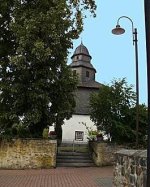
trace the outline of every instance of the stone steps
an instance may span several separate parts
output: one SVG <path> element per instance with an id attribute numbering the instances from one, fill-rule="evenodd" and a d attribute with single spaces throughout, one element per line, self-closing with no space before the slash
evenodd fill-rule
<path id="1" fill-rule="evenodd" d="M 91 167 L 95 166 L 88 153 L 84 153 L 68 152 L 59 152 L 57 156 L 57 167 Z"/>
<path id="2" fill-rule="evenodd" d="M 95 167 L 94 163 L 77 163 L 73 162 L 75 163 L 59 163 L 58 162 L 57 167 Z"/>

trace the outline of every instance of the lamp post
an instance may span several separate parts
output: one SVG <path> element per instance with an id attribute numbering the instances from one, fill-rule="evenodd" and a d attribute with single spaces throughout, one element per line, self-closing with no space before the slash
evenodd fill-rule
<path id="1" fill-rule="evenodd" d="M 137 41 L 138 43 L 137 36 L 137 28 L 134 28 L 132 19 L 128 18 L 130 17 L 124 16 L 122 16 L 118 18 L 116 28 L 115 27 L 112 31 L 113 34 L 118 35 L 123 34 L 125 31 L 125 29 L 121 28 L 119 24 L 120 19 L 125 18 L 126 18 L 131 22 L 132 26 L 132 30 L 133 44 L 135 47 L 135 57 L 136 73 L 136 148 L 138 148 L 139 139 L 138 135 L 139 127 L 139 83 L 138 68 L 138 46 Z"/>
<path id="2" fill-rule="evenodd" d="M 144 2 L 145 16 L 145 20 L 146 36 L 146 45 L 147 61 L 147 78 L 148 94 L 148 137 L 147 154 L 147 187 L 149 187 L 150 185 L 150 2 L 149 0 L 145 0 Z"/>

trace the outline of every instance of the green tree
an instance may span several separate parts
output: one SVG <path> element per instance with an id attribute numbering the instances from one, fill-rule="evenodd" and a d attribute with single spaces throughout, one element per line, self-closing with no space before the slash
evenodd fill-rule
<path id="1" fill-rule="evenodd" d="M 12 135 L 11 127 L 15 124 L 19 124 L 23 127 L 28 129 L 33 137 L 37 137 L 42 136 L 43 129 L 55 122 L 57 130 L 58 128 L 59 130 L 65 118 L 70 118 L 75 104 L 73 93 L 76 87 L 77 79 L 71 72 L 67 64 L 68 49 L 72 47 L 72 40 L 78 38 L 83 29 L 83 20 L 85 16 L 85 10 L 90 10 L 93 15 L 95 16 L 96 5 L 94 0 L 81 1 L 71 0 L 66 1 L 62 0 L 0 0 L 0 25 L 2 29 L 1 31 L 0 50 L 0 132 L 10 132 Z"/>
<path id="2" fill-rule="evenodd" d="M 13 115 L 10 115 L 12 108 L 13 98 L 10 89 L 11 82 L 13 79 L 13 75 L 12 70 L 13 72 L 14 68 L 10 61 L 9 57 L 15 53 L 16 47 L 15 37 L 11 28 L 10 29 L 10 24 L 12 21 L 12 16 L 11 18 L 12 12 L 12 8 L 14 4 L 14 2 L 9 0 L 4 1 L 0 0 L 0 132 L 3 132 L 4 129 L 9 128 L 6 130 L 8 134 L 9 132 L 10 134 L 10 129 L 12 125 L 11 120 L 11 119 Z M 14 119 L 15 123 L 16 119 Z"/>
<path id="3" fill-rule="evenodd" d="M 136 106 L 135 108 L 136 95 L 134 91 L 132 85 L 128 86 L 126 81 L 127 80 L 124 79 L 120 80 L 115 80 L 113 81 L 111 86 L 108 86 L 104 85 L 100 89 L 98 94 L 92 94 L 90 98 L 91 114 L 91 118 L 98 127 L 101 130 L 105 132 L 110 135 L 112 141 L 120 143 L 135 142 L 136 124 Z M 146 134 L 147 114 L 147 110 L 145 106 L 140 104 L 139 109 L 139 121 L 140 119 L 139 126 L 139 132 L 140 140 L 142 143 L 143 139 L 143 138 Z"/>
<path id="4" fill-rule="evenodd" d="M 146 147 L 147 143 L 147 139 L 146 139 L 148 132 L 147 133 L 148 127 L 148 109 L 146 105 L 145 104 L 141 104 L 140 106 L 139 104 L 139 128 L 138 133 L 139 141 L 139 145 L 144 146 Z M 130 126 L 132 130 L 128 137 L 128 142 L 134 143 L 136 138 L 136 132 L 137 134 L 135 126 L 136 122 L 136 106 L 132 108 L 131 108 L 129 113 L 128 114 L 127 116 L 126 114 L 126 121 L 128 121 L 128 125 Z"/>

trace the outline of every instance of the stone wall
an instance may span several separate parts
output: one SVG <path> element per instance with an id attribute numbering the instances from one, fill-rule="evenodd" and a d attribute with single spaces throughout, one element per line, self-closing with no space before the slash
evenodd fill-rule
<path id="1" fill-rule="evenodd" d="M 97 166 L 102 166 L 113 165 L 115 160 L 115 152 L 120 149 L 121 149 L 121 147 L 114 144 L 107 143 L 101 142 L 97 142 L 91 141 L 93 142 L 89 142 L 89 146 L 91 154 L 92 157 L 94 162 L 96 165 Z"/>
<path id="2" fill-rule="evenodd" d="M 122 149 L 116 153 L 116 160 L 114 172 L 114 183 L 115 187 L 146 187 L 146 183 L 147 163 L 147 151 L 145 150 L 130 150 Z"/>
<path id="3" fill-rule="evenodd" d="M 23 140 L 18 139 L 16 140 L 12 140 L 11 142 L 3 141 L 0 142 L 0 168 L 3 169 L 17 169 L 36 168 L 47 168 L 56 167 L 56 159 L 57 145 L 57 141 L 55 140 L 45 140 L 21 139 Z"/>

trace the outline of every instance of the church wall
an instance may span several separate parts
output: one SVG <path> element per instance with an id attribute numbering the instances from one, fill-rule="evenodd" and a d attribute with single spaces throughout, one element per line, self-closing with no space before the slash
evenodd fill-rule
<path id="1" fill-rule="evenodd" d="M 93 122 L 90 120 L 90 116 L 88 115 L 73 115 L 71 119 L 67 120 L 65 120 L 64 125 L 62 127 L 62 140 L 63 142 L 68 141 L 74 141 L 75 139 L 75 131 L 82 131 L 83 133 L 83 141 L 81 142 L 86 142 L 88 141 L 87 136 L 88 138 L 88 132 L 86 128 L 82 123 L 82 122 L 87 123 L 85 124 L 93 130 L 96 130 L 97 129 Z"/>
<path id="2" fill-rule="evenodd" d="M 75 69 L 77 76 L 78 74 L 78 80 L 81 82 L 95 81 L 95 71 L 91 69 L 82 67 L 75 67 L 77 68 L 73 67 L 72 70 L 73 72 Z M 88 71 L 89 73 L 89 77 L 86 76 L 86 72 Z"/>
<path id="3" fill-rule="evenodd" d="M 90 62 L 91 60 L 91 58 L 89 56 L 81 55 L 80 54 L 79 59 L 86 62 Z"/>
<path id="4" fill-rule="evenodd" d="M 76 74 L 78 75 L 78 80 L 81 81 L 82 81 L 82 77 L 79 75 L 82 75 L 82 68 L 78 68 L 80 67 L 76 68 L 73 68 L 73 70 L 76 70 Z"/>
<path id="5" fill-rule="evenodd" d="M 90 62 L 91 61 L 91 57 L 81 54 L 80 55 L 74 56 L 75 57 L 71 60 L 76 61 L 81 60 L 86 62 Z"/>
<path id="6" fill-rule="evenodd" d="M 83 68 L 82 77 L 82 81 L 91 81 L 95 80 L 95 71 L 91 69 L 85 68 Z M 89 73 L 89 77 L 86 76 L 86 72 L 88 71 Z"/>

